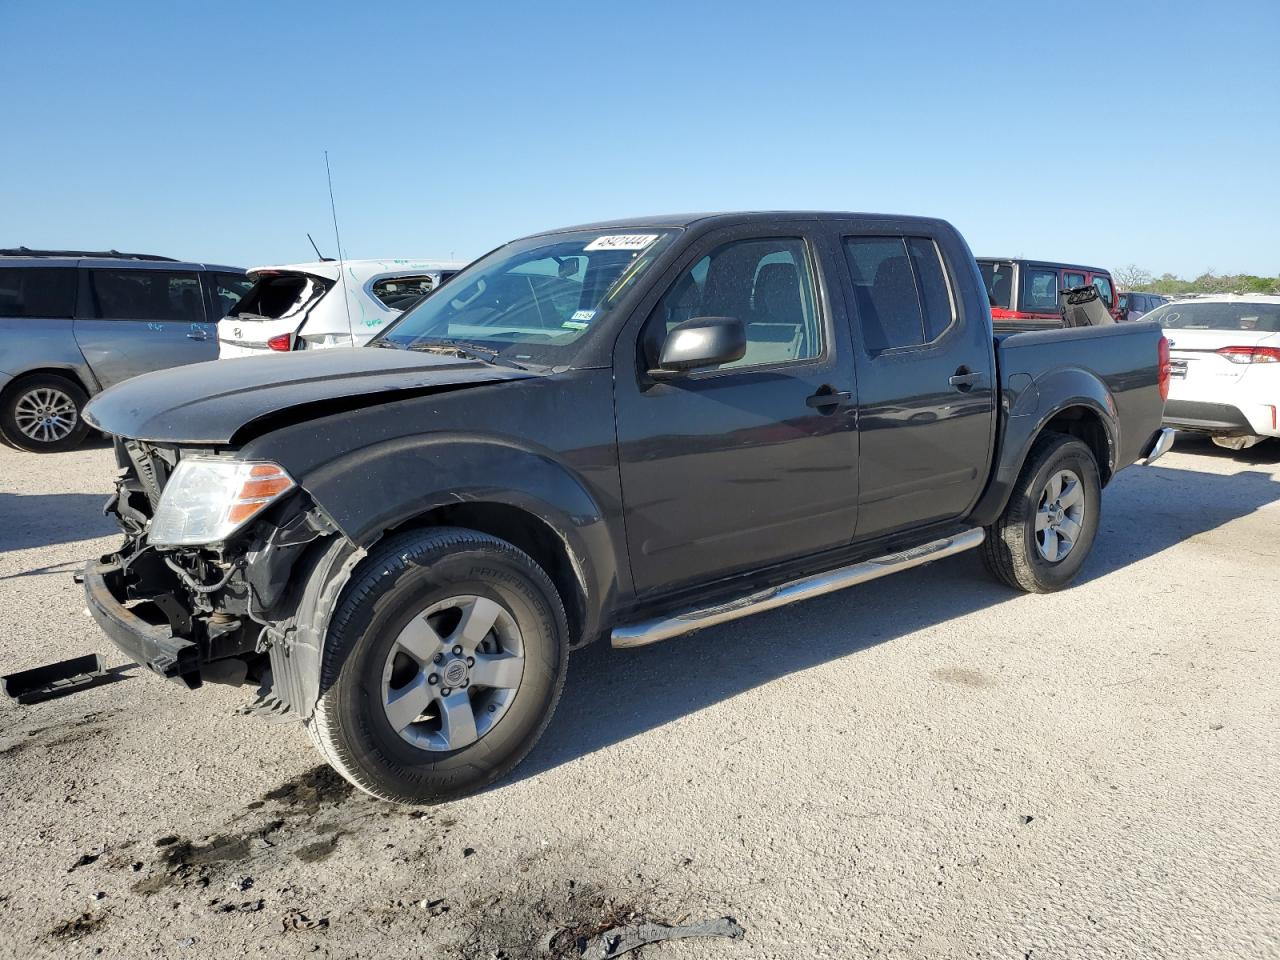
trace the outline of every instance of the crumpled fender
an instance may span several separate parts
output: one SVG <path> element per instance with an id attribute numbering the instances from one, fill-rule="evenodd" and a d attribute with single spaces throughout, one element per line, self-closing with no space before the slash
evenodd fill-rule
<path id="1" fill-rule="evenodd" d="M 501 439 L 438 433 L 397 438 L 354 450 L 297 478 L 300 485 L 342 533 L 304 574 L 309 582 L 296 611 L 295 627 L 285 643 L 272 648 L 273 671 L 282 695 L 304 719 L 314 710 L 325 632 L 343 586 L 366 551 L 387 532 L 435 508 L 461 503 L 498 504 L 520 509 L 544 521 L 563 542 L 584 597 L 583 639 L 600 631 L 600 612 L 619 590 L 616 549 L 603 506 L 596 503 L 581 476 L 544 453 Z"/>

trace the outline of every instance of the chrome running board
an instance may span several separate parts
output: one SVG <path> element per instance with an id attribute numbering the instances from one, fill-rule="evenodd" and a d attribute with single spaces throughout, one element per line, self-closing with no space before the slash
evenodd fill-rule
<path id="1" fill-rule="evenodd" d="M 727 603 L 615 628 L 611 634 L 611 645 L 616 648 L 638 647 L 833 592 L 978 547 L 985 537 L 982 528 L 974 528 L 955 536 L 936 540 L 918 547 L 840 568 L 754 593 Z"/>

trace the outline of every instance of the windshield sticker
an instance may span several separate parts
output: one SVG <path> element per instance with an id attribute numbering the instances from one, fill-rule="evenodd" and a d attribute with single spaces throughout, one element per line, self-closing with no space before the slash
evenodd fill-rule
<path id="1" fill-rule="evenodd" d="M 625 235 L 609 235 L 598 237 L 584 247 L 584 252 L 611 250 L 642 250 L 659 238 L 657 234 L 627 234 Z"/>
<path id="2" fill-rule="evenodd" d="M 594 309 L 577 310 L 570 319 L 576 321 L 588 321 L 592 320 L 596 313 Z"/>

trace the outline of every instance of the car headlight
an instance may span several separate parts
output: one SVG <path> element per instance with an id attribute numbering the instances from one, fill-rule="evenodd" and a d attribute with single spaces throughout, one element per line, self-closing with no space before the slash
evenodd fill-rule
<path id="1" fill-rule="evenodd" d="M 220 542 L 296 485 L 286 472 L 277 464 L 263 461 L 246 461 L 223 458 L 193 457 L 180 460 L 164 488 L 149 527 L 149 542 L 159 546 L 199 545 Z"/>

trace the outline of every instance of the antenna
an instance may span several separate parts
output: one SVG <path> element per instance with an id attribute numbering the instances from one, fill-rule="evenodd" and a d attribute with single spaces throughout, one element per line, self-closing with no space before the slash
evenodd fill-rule
<path id="1" fill-rule="evenodd" d="M 343 298 L 348 324 L 348 329 L 351 345 L 355 347 L 355 341 L 345 274 L 345 260 L 341 244 L 333 192 L 332 179 L 328 153 L 325 149 L 324 154 L 330 201 L 337 247 L 340 276 L 343 292 Z"/>
<path id="2" fill-rule="evenodd" d="M 320 262 L 331 262 L 333 258 L 328 258 L 323 256 L 311 235 L 307 232 L 306 236 L 315 251 Z"/>

